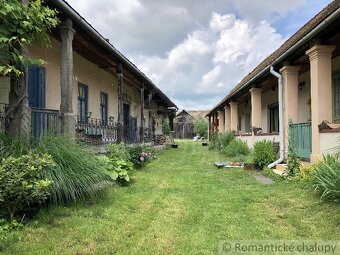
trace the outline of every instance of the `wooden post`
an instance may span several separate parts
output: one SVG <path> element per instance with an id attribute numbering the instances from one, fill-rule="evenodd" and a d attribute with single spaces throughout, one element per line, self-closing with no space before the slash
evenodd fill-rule
<path id="1" fill-rule="evenodd" d="M 141 85 L 142 85 L 141 92 L 141 128 L 140 126 L 141 143 L 145 144 L 143 143 L 145 142 L 144 139 L 144 133 L 145 135 L 144 131 L 145 121 L 144 111 L 145 105 L 144 94 L 145 90 L 144 86 L 144 82 L 142 82 Z"/>
<path id="2" fill-rule="evenodd" d="M 122 63 L 119 63 L 117 69 L 118 88 L 118 131 L 117 138 L 118 142 L 124 142 L 124 134 L 123 112 L 123 68 Z"/>

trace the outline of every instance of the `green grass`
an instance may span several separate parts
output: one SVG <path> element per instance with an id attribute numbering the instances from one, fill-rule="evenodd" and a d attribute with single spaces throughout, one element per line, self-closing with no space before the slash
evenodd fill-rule
<path id="1" fill-rule="evenodd" d="M 179 149 L 171 149 L 161 154 L 158 159 L 152 162 L 132 176 L 133 182 L 129 187 L 114 187 L 100 200 L 90 200 L 67 207 L 52 207 L 40 212 L 36 219 L 31 220 L 20 234 L 22 238 L 20 242 L 7 247 L 2 254 L 120 254 L 124 255 L 135 254 L 216 254 L 220 240 L 233 239 L 253 240 L 258 239 L 311 239 L 340 240 L 340 205 L 323 202 L 309 189 L 303 189 L 293 182 L 278 182 L 273 185 L 263 185 L 256 181 L 250 172 L 239 169 L 228 170 L 214 168 L 213 162 L 224 158 L 218 152 L 209 150 L 198 143 L 185 141 L 179 143 Z"/>

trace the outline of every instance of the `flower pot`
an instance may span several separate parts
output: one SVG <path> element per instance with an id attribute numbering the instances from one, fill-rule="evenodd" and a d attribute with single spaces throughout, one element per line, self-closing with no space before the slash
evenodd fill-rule
<path id="1" fill-rule="evenodd" d="M 244 169 L 247 170 L 256 170 L 256 165 L 253 163 L 244 163 Z"/>
<path id="2" fill-rule="evenodd" d="M 178 148 L 178 144 L 172 144 L 171 147 L 174 148 Z"/>
<path id="3" fill-rule="evenodd" d="M 206 142 L 202 142 L 202 146 L 208 146 L 208 143 Z"/>

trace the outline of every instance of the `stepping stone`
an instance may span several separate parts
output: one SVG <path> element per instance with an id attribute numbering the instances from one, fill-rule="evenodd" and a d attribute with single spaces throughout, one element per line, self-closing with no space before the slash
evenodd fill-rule
<path id="1" fill-rule="evenodd" d="M 214 165 L 219 168 L 221 168 L 227 165 L 229 163 L 225 162 L 215 162 Z"/>
<path id="2" fill-rule="evenodd" d="M 261 183 L 266 185 L 270 185 L 274 183 L 275 182 L 271 179 L 267 177 L 260 174 L 253 174 L 254 178 Z"/>

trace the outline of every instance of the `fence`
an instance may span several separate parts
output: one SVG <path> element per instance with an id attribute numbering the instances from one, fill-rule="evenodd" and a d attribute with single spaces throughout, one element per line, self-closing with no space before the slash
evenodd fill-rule
<path id="1" fill-rule="evenodd" d="M 38 108 L 31 108 L 31 129 L 32 137 L 35 139 L 40 139 L 44 136 L 52 135 L 61 134 L 63 129 L 62 118 L 62 116 L 59 111 L 55 110 L 42 109 Z"/>
<path id="2" fill-rule="evenodd" d="M 192 123 L 174 123 L 174 138 L 181 139 L 192 139 L 194 136 L 194 124 Z"/>
<path id="3" fill-rule="evenodd" d="M 289 143 L 290 141 L 290 146 L 292 146 L 296 149 L 298 154 L 301 158 L 308 159 L 310 158 L 311 150 L 312 152 L 311 133 L 311 123 L 298 123 L 294 124 L 290 124 L 289 127 L 289 132 L 290 138 Z"/>
<path id="4" fill-rule="evenodd" d="M 77 116 L 76 135 L 76 139 L 80 142 L 85 143 L 91 145 L 99 145 L 111 143 L 117 143 L 118 139 L 118 127 L 117 123 L 113 122 L 105 122 L 99 119 L 92 118 L 88 118 L 85 120 L 78 117 Z"/>

